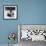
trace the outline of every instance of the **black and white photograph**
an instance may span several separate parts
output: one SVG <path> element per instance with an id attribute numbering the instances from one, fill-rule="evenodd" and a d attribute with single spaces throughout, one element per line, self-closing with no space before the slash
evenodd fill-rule
<path id="1" fill-rule="evenodd" d="M 11 5 L 7 5 L 5 6 L 4 7 L 4 19 L 17 19 L 17 7 L 18 6 L 14 5 L 9 6 Z"/>
<path id="2" fill-rule="evenodd" d="M 25 40 L 38 41 L 46 41 L 46 25 L 21 25 L 20 28 L 21 29 L 20 32 L 20 39 L 23 40 L 21 39 Z"/>

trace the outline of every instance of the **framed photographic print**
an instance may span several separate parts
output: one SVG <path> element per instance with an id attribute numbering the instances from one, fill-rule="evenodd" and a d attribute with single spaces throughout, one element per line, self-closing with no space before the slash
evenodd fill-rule
<path id="1" fill-rule="evenodd" d="M 39 24 L 38 25 L 36 24 L 34 25 L 33 24 L 31 25 L 31 24 L 20 24 L 20 25 L 18 25 L 18 33 L 19 34 L 18 37 L 20 39 L 19 41 L 22 41 L 23 40 L 23 41 L 26 40 L 27 41 L 27 40 L 31 40 L 31 41 L 46 41 L 46 25 L 39 25 Z M 19 33 L 20 33 L 20 34 Z M 20 37 L 19 37 L 20 36 Z"/>
<path id="2" fill-rule="evenodd" d="M 17 19 L 17 6 L 15 5 L 5 5 L 4 8 L 4 19 Z"/>

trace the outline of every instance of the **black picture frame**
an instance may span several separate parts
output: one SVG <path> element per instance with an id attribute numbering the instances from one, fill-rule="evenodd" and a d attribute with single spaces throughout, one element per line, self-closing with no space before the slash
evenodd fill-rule
<path id="1" fill-rule="evenodd" d="M 18 18 L 18 5 L 3 5 L 3 19 L 6 20 L 17 20 Z M 11 14 L 15 16 L 13 17 L 14 16 L 10 17 L 12 16 L 6 16 L 8 15 Z M 14 14 L 12 14 L 13 11 Z M 8 13 L 9 13 L 9 14 L 8 14 Z"/>

